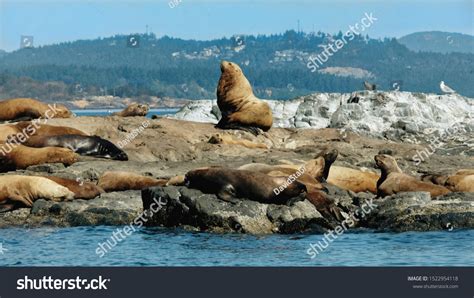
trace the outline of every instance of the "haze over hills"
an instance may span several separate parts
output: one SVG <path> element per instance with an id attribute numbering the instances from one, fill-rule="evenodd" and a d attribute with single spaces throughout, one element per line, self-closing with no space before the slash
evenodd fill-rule
<path id="1" fill-rule="evenodd" d="M 459 52 L 464 53 L 474 53 L 474 36 L 465 34 L 434 31 L 430 31 L 428 32 L 418 32 L 407 35 L 398 39 L 399 42 L 411 50 L 416 51 L 434 52 L 443 53 Z"/>
<path id="2" fill-rule="evenodd" d="M 378 85 L 380 89 L 390 90 L 395 82 L 401 84 L 401 89 L 406 91 L 439 93 L 439 82 L 443 80 L 462 95 L 474 97 L 473 74 L 474 53 L 447 53 L 417 52 L 410 50 L 395 39 L 372 39 L 367 36 L 357 36 L 334 54 L 314 73 L 307 66 L 309 57 L 321 54 L 325 46 L 342 37 L 342 32 L 332 35 L 320 32 L 308 34 L 291 30 L 279 35 L 237 36 L 206 41 L 186 40 L 168 37 L 157 38 L 154 34 L 142 34 L 135 36 L 140 41 L 135 46 L 129 43 L 130 36 L 122 35 L 91 40 L 81 40 L 53 45 L 18 50 L 0 57 L 0 98 L 24 96 L 41 98 L 46 100 L 69 99 L 94 95 L 113 95 L 125 97 L 152 96 L 199 99 L 206 98 L 215 98 L 215 89 L 220 73 L 219 63 L 222 59 L 239 63 L 253 85 L 256 96 L 275 99 L 286 99 L 315 92 L 349 92 L 362 89 L 362 81 L 368 80 Z"/>

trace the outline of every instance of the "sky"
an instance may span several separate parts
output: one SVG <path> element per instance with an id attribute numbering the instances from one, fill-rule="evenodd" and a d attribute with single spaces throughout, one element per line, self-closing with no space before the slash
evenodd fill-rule
<path id="1" fill-rule="evenodd" d="M 165 35 L 187 39 L 205 40 L 238 34 L 269 34 L 282 33 L 290 29 L 297 30 L 299 21 L 301 30 L 306 32 L 317 31 L 336 33 L 340 30 L 345 32 L 350 25 L 360 22 L 366 12 L 378 19 L 365 33 L 374 38 L 399 37 L 415 32 L 424 31 L 436 31 L 455 32 L 474 35 L 474 0 L 321 0 L 251 0 L 138 0 L 134 1 L 114 0 L 0 0 L 0 49 L 11 51 L 18 49 L 22 35 L 33 36 L 34 46 L 44 45 L 81 39 L 91 39 L 119 34 L 145 33 L 147 24 L 150 31 L 159 36 Z"/>

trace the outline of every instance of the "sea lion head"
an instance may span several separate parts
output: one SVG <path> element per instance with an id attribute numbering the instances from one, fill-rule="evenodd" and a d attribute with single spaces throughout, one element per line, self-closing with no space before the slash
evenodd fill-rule
<path id="1" fill-rule="evenodd" d="M 374 157 L 376 164 L 376 166 L 382 170 L 382 171 L 386 171 L 388 173 L 393 172 L 397 172 L 401 173 L 402 171 L 398 166 L 398 165 L 394 157 L 387 155 L 383 154 L 379 154 Z"/>
<path id="2" fill-rule="evenodd" d="M 235 103 L 231 103 L 235 100 L 241 101 L 241 99 L 253 95 L 252 87 L 239 66 L 235 63 L 227 61 L 222 61 L 220 65 L 221 71 L 221 75 L 217 89 L 217 99 L 226 101 L 230 105 L 235 105 Z"/>
<path id="3" fill-rule="evenodd" d="M 223 137 L 219 134 L 215 134 L 213 135 L 212 135 L 208 141 L 208 143 L 213 144 L 222 144 L 223 142 Z"/>
<path id="4" fill-rule="evenodd" d="M 146 116 L 149 111 L 149 105 L 145 104 L 134 103 L 130 105 L 123 111 L 123 116 Z"/>
<path id="5" fill-rule="evenodd" d="M 113 160 L 127 161 L 128 159 L 128 155 L 123 150 L 119 148 L 111 142 L 105 139 L 103 139 L 97 136 L 94 136 L 94 139 L 98 142 L 97 155 L 102 157 L 109 158 Z"/>
<path id="6" fill-rule="evenodd" d="M 60 104 L 56 104 L 55 107 L 55 113 L 54 118 L 69 118 L 73 117 L 73 113 L 64 105 Z"/>

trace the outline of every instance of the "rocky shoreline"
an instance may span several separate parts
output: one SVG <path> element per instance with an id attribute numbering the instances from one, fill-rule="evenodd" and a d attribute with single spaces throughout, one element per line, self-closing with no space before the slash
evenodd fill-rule
<path id="1" fill-rule="evenodd" d="M 323 149 L 334 148 L 341 153 L 334 164 L 352 168 L 363 168 L 376 171 L 373 157 L 381 151 L 388 152 L 395 156 L 404 172 L 416 176 L 426 173 L 448 173 L 463 168 L 474 168 L 473 145 L 464 139 L 473 140 L 472 119 L 462 112 L 452 110 L 441 115 L 436 128 L 443 129 L 444 125 L 464 117 L 464 131 L 443 142 L 431 155 L 420 163 L 414 161 L 414 156 L 429 146 L 429 139 L 434 135 L 425 133 L 421 130 L 411 131 L 408 126 L 393 127 L 394 120 L 387 125 L 387 130 L 378 131 L 369 129 L 369 133 L 361 133 L 362 127 L 357 128 L 353 118 L 331 127 L 338 109 L 323 118 L 324 107 L 308 103 L 316 118 L 329 119 L 322 127 L 308 127 L 304 129 L 292 127 L 276 127 L 257 137 L 245 132 L 217 130 L 211 123 L 194 122 L 199 119 L 189 116 L 193 121 L 164 118 L 148 119 L 141 117 L 81 117 L 65 119 L 51 119 L 47 124 L 72 127 L 109 140 L 117 144 L 146 120 L 150 122 L 146 129 L 129 143 L 124 149 L 129 156 L 129 161 L 114 161 L 82 156 L 78 162 L 68 167 L 58 164 L 32 166 L 24 170 L 1 174 L 41 175 L 50 174 L 71 179 L 79 179 L 96 183 L 101 174 L 107 171 L 129 171 L 156 178 L 169 178 L 202 166 L 221 165 L 232 167 L 254 162 L 277 164 L 283 161 L 299 162 L 311 159 Z M 138 216 L 145 216 L 147 226 L 183 227 L 190 230 L 223 233 L 232 232 L 258 234 L 283 233 L 323 233 L 334 228 L 338 223 L 323 217 L 309 201 L 295 201 L 288 205 L 273 205 L 244 200 L 234 204 L 220 200 L 216 196 L 183 187 L 152 187 L 142 191 L 130 191 L 106 193 L 92 200 L 76 200 L 69 202 L 36 201 L 31 209 L 21 209 L 0 214 L 0 228 L 53 226 L 58 227 L 111 225 L 115 226 L 131 224 Z M 432 200 L 427 192 L 403 193 L 381 199 L 375 199 L 375 195 L 370 193 L 354 193 L 334 187 L 329 187 L 328 197 L 344 209 L 346 216 L 351 216 L 364 202 L 372 200 L 377 207 L 365 216 L 357 218 L 353 228 L 365 228 L 377 231 L 423 231 L 474 228 L 474 193 L 451 193 Z M 224 144 L 212 144 L 208 141 L 214 134 L 228 134 L 235 138 L 265 144 L 267 149 Z M 403 119 L 417 119 L 417 123 L 432 123 L 434 113 L 408 116 Z M 162 198 L 166 204 L 156 212 L 147 211 L 154 198 Z M 329 106 L 341 107 L 340 98 L 325 94 Z M 294 109 L 292 102 L 286 102 L 281 110 L 291 114 Z M 376 95 L 367 94 L 366 100 L 372 105 L 376 100 Z M 386 118 L 391 119 L 401 112 L 394 109 Z M 369 108 L 364 106 L 362 115 L 346 114 L 364 118 Z M 187 105 L 177 117 L 182 117 L 186 110 L 193 110 Z M 399 131 L 399 135 L 392 139 L 390 131 Z M 295 110 L 302 110 L 303 99 Z M 205 104 L 211 114 L 213 106 Z M 283 117 L 281 113 L 275 112 L 277 118 Z M 195 103 L 202 109 L 203 103 Z M 464 103 L 471 108 L 472 103 Z M 452 105 L 458 104 L 455 98 Z"/>

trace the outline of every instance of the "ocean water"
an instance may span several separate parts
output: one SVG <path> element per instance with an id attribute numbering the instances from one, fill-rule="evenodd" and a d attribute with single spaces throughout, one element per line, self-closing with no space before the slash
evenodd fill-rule
<path id="1" fill-rule="evenodd" d="M 110 116 L 112 113 L 119 112 L 124 109 L 86 109 L 84 110 L 73 110 L 71 111 L 80 117 L 81 116 Z M 153 114 L 154 115 L 168 115 L 175 114 L 178 110 L 179 112 L 179 108 L 161 108 L 159 109 L 150 109 L 149 113 L 147 114 L 147 118 L 151 118 Z"/>
<path id="2" fill-rule="evenodd" d="M 321 240 L 322 235 L 278 235 L 258 236 L 238 234 L 218 234 L 191 232 L 180 229 L 152 228 L 141 228 L 120 242 L 101 258 L 96 253 L 97 246 L 110 238 L 117 227 L 97 226 L 99 227 L 45 228 L 28 229 L 14 228 L 0 229 L 0 242 L 6 250 L 0 256 L 0 266 L 474 266 L 474 230 L 459 230 L 436 232 L 377 233 L 370 231 L 347 233 L 337 239 L 315 258 L 311 259 L 306 253 L 310 243 Z"/>

